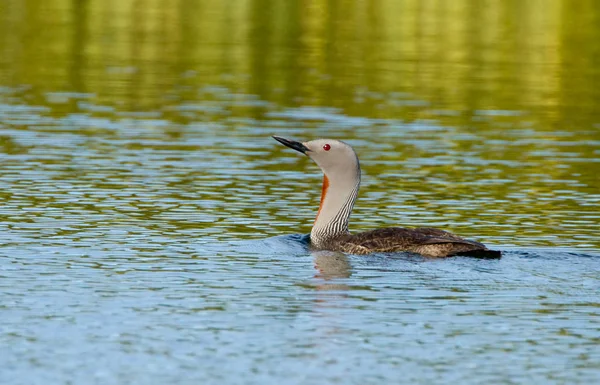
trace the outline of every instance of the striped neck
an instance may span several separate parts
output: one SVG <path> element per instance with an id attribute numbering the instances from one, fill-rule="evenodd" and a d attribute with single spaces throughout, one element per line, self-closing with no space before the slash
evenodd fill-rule
<path id="1" fill-rule="evenodd" d="M 360 167 L 356 161 L 356 167 L 346 168 L 342 174 L 330 175 L 325 174 L 323 182 L 323 186 L 319 210 L 311 232 L 311 243 L 317 248 L 325 245 L 327 241 L 348 233 L 348 224 L 351 213 L 358 194 L 360 183 Z"/>

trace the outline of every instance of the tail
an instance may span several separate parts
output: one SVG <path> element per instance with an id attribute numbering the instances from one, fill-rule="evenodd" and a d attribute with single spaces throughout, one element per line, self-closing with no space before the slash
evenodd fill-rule
<path id="1" fill-rule="evenodd" d="M 480 250 L 475 250 L 460 252 L 453 254 L 455 256 L 464 256 L 485 259 L 500 259 L 501 257 L 501 253 L 500 251 L 485 249 L 478 249 Z"/>

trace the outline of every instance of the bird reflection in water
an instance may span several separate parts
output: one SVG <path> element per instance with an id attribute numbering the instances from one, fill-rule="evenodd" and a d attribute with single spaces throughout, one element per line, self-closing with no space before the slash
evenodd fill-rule
<path id="1" fill-rule="evenodd" d="M 347 290 L 350 288 L 347 284 L 339 283 L 335 283 L 334 280 L 338 279 L 349 278 L 352 274 L 352 268 L 347 256 L 341 252 L 323 250 L 313 251 L 314 261 L 315 267 L 317 271 L 315 278 L 325 281 L 317 286 L 317 289 L 322 290 Z"/>

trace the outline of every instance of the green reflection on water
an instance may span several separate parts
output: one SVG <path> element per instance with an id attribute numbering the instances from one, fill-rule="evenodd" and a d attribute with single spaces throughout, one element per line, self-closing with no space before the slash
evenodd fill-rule
<path id="1" fill-rule="evenodd" d="M 111 205 L 118 204 L 113 192 L 150 183 L 143 175 L 154 161 L 135 157 L 145 153 L 163 155 L 162 162 L 211 161 L 197 168 L 160 165 L 153 181 L 180 173 L 154 189 L 150 199 L 174 200 L 173 206 L 147 207 L 132 198 L 127 207 L 105 208 L 98 197 L 68 203 L 68 207 L 112 214 L 133 211 L 140 220 L 164 220 L 179 228 L 194 226 L 209 228 L 217 222 L 232 234 L 271 235 L 289 231 L 291 222 L 301 224 L 294 231 L 308 231 L 318 196 L 318 175 L 313 166 L 270 144 L 268 134 L 275 132 L 306 139 L 331 135 L 355 143 L 366 175 L 355 217 L 364 228 L 393 224 L 438 225 L 466 234 L 473 233 L 507 244 L 563 244 L 598 247 L 600 172 L 600 4 L 596 1 L 389 1 L 367 2 L 343 1 L 269 1 L 207 2 L 187 0 L 155 2 L 37 0 L 7 0 L 0 3 L 0 86 L 11 90 L 0 94 L 0 104 L 44 107 L 28 121 L 0 118 L 0 128 L 59 136 L 68 133 L 88 139 L 73 145 L 92 154 L 103 167 L 101 176 L 78 164 L 79 160 L 45 141 L 24 141 L 21 134 L 0 135 L 0 150 L 14 166 L 23 161 L 15 156 L 30 154 L 29 163 L 44 165 L 34 182 L 69 180 L 112 195 Z M 191 207 L 207 215 L 204 219 L 184 221 L 162 217 L 196 194 L 202 201 Z M 300 208 L 288 218 L 277 204 L 240 206 L 241 200 L 259 195 Z M 28 206 L 65 208 L 66 202 L 30 190 Z M 122 142 L 125 120 L 145 130 L 142 136 Z M 277 180 L 282 171 L 309 173 L 309 179 Z M 24 188 L 17 182 L 10 182 L 2 197 L 12 200 L 10 191 Z M 79 113 L 86 124 L 55 121 Z M 304 106 L 318 107 L 316 115 L 292 109 Z M 266 146 L 261 150 L 242 152 L 247 143 Z M 230 159 L 219 169 L 219 157 Z M 52 160 L 40 154 L 56 152 Z"/>

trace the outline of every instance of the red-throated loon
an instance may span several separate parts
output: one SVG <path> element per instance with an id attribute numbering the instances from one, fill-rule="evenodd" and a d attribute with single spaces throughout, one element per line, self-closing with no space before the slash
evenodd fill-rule
<path id="1" fill-rule="evenodd" d="M 358 158 L 352 147 L 342 141 L 327 139 L 320 139 L 302 143 L 277 136 L 272 137 L 279 142 L 310 157 L 320 167 L 324 174 L 321 201 L 315 221 L 310 234 L 311 246 L 317 249 L 347 252 L 353 254 L 367 254 L 375 252 L 411 252 L 430 257 L 444 257 L 462 255 L 489 258 L 499 258 L 502 254 L 498 251 L 490 250 L 483 244 L 462 238 L 449 232 L 431 228 L 420 228 L 410 229 L 395 227 L 378 229 L 350 235 L 348 228 L 348 223 L 360 186 L 361 172 Z"/>

